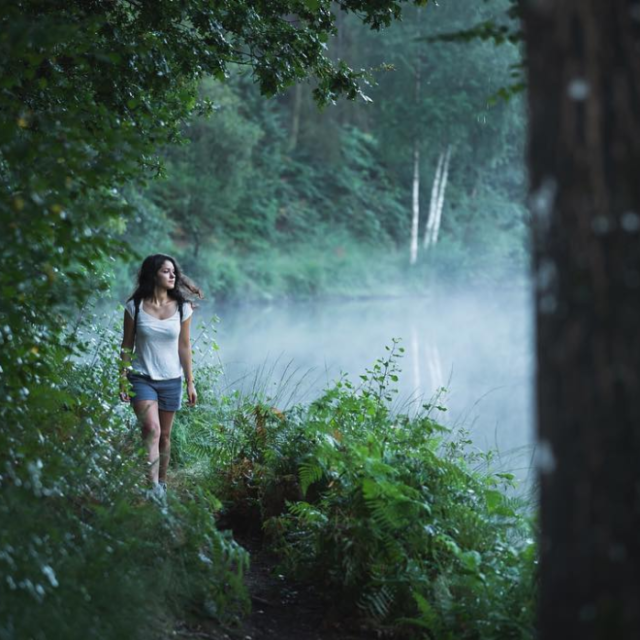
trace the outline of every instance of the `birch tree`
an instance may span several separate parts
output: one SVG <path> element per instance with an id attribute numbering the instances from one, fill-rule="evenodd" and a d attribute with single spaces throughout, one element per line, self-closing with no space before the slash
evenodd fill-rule
<path id="1" fill-rule="evenodd" d="M 417 142 L 414 142 L 414 149 L 413 173 L 412 190 L 412 217 L 410 247 L 410 264 L 415 264 L 418 256 L 418 239 L 420 211 L 420 153 Z"/>
<path id="2" fill-rule="evenodd" d="M 429 213 L 425 227 L 423 246 L 425 250 L 437 243 L 441 221 L 449 169 L 449 165 L 451 154 L 451 147 L 449 146 L 446 151 L 440 155 L 432 188 Z"/>
<path id="3" fill-rule="evenodd" d="M 444 205 L 445 193 L 448 179 L 450 159 L 451 157 L 451 147 L 448 147 L 445 156 L 437 201 L 437 206 L 435 212 L 435 221 L 433 227 L 433 231 L 431 243 L 434 247 L 437 242 L 441 225 L 443 207 Z"/>
<path id="4" fill-rule="evenodd" d="M 414 121 L 413 164 L 412 195 L 412 217 L 410 247 L 410 264 L 415 264 L 417 260 L 419 243 L 420 201 L 420 160 L 421 128 L 418 121 Z M 419 105 L 421 98 L 421 82 L 423 58 L 422 48 L 419 46 L 414 65 L 414 101 L 416 106 Z M 422 12 L 419 8 L 416 13 L 416 19 L 418 26 L 418 34 L 422 33 L 420 26 L 422 16 Z"/>
<path id="5" fill-rule="evenodd" d="M 374 67 L 385 62 L 393 66 L 393 72 L 379 74 L 379 84 L 371 90 L 372 104 L 368 110 L 372 129 L 380 138 L 380 149 L 399 185 L 406 190 L 407 222 L 406 239 L 407 261 L 425 248 L 433 234 L 434 225 L 439 217 L 438 242 L 442 239 L 444 205 L 437 215 L 436 203 L 446 204 L 449 217 L 449 202 L 456 203 L 455 218 L 445 228 L 455 234 L 461 245 L 471 243 L 483 247 L 486 252 L 498 251 L 501 242 L 485 243 L 487 235 L 502 236 L 501 221 L 494 220 L 503 213 L 520 231 L 521 246 L 525 246 L 524 168 L 522 136 L 504 134 L 509 123 L 518 122 L 518 128 L 524 128 L 524 110 L 519 107 L 517 99 L 509 104 L 488 105 L 488 98 L 509 82 L 508 65 L 518 57 L 514 45 L 505 45 L 498 57 L 488 43 L 473 42 L 463 45 L 427 41 L 437 33 L 465 27 L 499 13 L 508 2 L 468 3 L 453 0 L 439 5 L 430 2 L 422 11 L 424 19 L 419 23 L 416 8 L 407 9 L 403 21 L 389 27 L 381 44 L 374 43 L 370 34 L 364 36 L 369 42 L 367 64 Z M 433 176 L 439 158 L 450 144 L 452 148 L 446 182 L 438 180 L 432 208 L 430 204 Z M 416 65 L 422 45 L 424 52 L 420 73 L 421 96 L 418 105 L 415 100 Z M 411 249 L 412 227 L 415 223 L 416 211 L 419 215 L 418 248 Z M 419 148 L 419 169 L 416 173 L 416 148 Z M 430 210 L 432 214 L 428 235 L 426 224 Z M 508 204 L 513 208 L 506 214 Z"/>

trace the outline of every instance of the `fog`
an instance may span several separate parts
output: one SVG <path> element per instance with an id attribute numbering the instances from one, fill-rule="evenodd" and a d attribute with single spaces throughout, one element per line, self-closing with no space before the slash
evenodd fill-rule
<path id="1" fill-rule="evenodd" d="M 468 429 L 474 445 L 484 450 L 497 449 L 501 455 L 498 464 L 526 482 L 529 476 L 533 435 L 532 403 L 533 387 L 533 341 L 530 291 L 522 289 L 510 290 L 472 290 L 464 292 L 441 291 L 424 298 L 382 299 L 237 306 L 203 305 L 197 312 L 202 320 L 218 315 L 216 340 L 220 348 L 215 357 L 224 367 L 223 389 L 250 392 L 258 388 L 271 397 L 273 404 L 284 409 L 294 402 L 311 400 L 344 373 L 356 384 L 377 358 L 385 357 L 394 337 L 400 339 L 405 352 L 399 363 L 401 370 L 395 408 L 411 412 L 434 397 L 440 387 L 447 388 L 437 401 L 447 412 L 435 410 L 433 416 L 448 427 Z"/>

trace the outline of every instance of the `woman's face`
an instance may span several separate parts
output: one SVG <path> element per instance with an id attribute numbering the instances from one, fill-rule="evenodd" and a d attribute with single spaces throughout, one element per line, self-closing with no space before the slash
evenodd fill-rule
<path id="1" fill-rule="evenodd" d="M 161 287 L 167 289 L 173 289 L 175 286 L 176 275 L 174 266 L 172 262 L 167 260 L 163 264 L 157 272 L 156 277 L 156 284 Z"/>

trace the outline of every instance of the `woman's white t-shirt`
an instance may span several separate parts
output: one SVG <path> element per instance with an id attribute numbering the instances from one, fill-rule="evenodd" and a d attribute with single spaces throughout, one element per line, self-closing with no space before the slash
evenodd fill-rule
<path id="1" fill-rule="evenodd" d="M 179 357 L 178 344 L 181 327 L 179 309 L 170 317 L 163 320 L 158 319 L 144 311 L 142 300 L 139 307 L 135 337 L 134 356 L 132 362 L 133 371 L 149 376 L 152 380 L 165 380 L 174 379 L 182 376 L 182 368 Z M 183 311 L 182 322 L 188 320 L 194 312 L 190 303 L 183 303 Z M 129 300 L 125 307 L 131 318 L 135 320 L 135 304 L 133 300 Z"/>

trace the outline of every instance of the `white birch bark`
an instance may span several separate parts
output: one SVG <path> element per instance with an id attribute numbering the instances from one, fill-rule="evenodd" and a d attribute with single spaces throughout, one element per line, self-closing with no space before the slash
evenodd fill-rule
<path id="1" fill-rule="evenodd" d="M 412 191 L 412 218 L 410 248 L 410 264 L 413 265 L 417 262 L 419 244 L 420 192 L 420 147 L 419 149 L 421 128 L 417 122 L 417 130 L 414 130 L 414 165 Z M 414 100 L 417 108 L 421 103 L 421 67 L 423 63 L 422 47 L 420 44 L 414 67 Z M 418 8 L 416 17 L 419 24 L 421 23 L 422 15 L 422 10 Z"/>
<path id="2" fill-rule="evenodd" d="M 446 153 L 446 157 L 444 162 L 444 166 L 441 178 L 438 199 L 435 222 L 432 234 L 432 244 L 434 247 L 438 240 L 439 231 L 441 226 L 442 212 L 444 203 L 446 186 L 447 186 L 448 177 L 451 154 L 451 147 L 449 146 Z"/>
<path id="3" fill-rule="evenodd" d="M 416 264 L 418 253 L 418 241 L 419 223 L 420 205 L 419 198 L 420 176 L 419 167 L 420 155 L 417 140 L 414 145 L 414 165 L 412 195 L 412 219 L 411 230 L 410 253 L 410 264 Z"/>
<path id="4" fill-rule="evenodd" d="M 425 228 L 425 233 L 423 243 L 423 248 L 427 249 L 430 245 L 433 227 L 435 223 L 440 183 L 445 154 L 441 152 L 438 163 L 432 187 L 429 211 Z"/>

